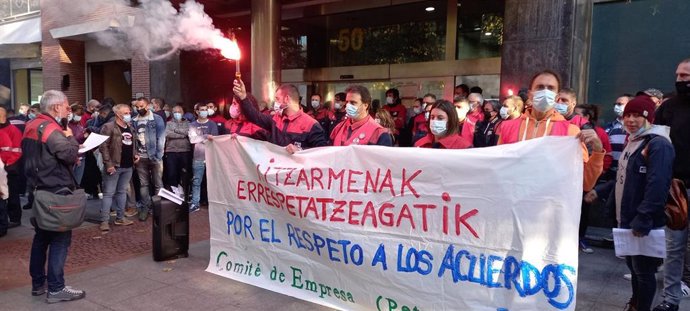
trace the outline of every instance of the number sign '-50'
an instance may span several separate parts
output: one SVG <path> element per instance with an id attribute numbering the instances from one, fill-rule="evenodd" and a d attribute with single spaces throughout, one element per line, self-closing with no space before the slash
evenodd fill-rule
<path id="1" fill-rule="evenodd" d="M 345 52 L 351 49 L 354 51 L 360 51 L 363 45 L 364 34 L 364 30 L 358 27 L 351 29 L 341 29 L 339 32 L 338 44 L 338 48 L 341 52 Z"/>

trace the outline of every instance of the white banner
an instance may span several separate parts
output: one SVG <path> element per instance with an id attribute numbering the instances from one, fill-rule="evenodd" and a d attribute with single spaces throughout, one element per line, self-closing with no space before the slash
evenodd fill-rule
<path id="1" fill-rule="evenodd" d="M 582 190 L 582 156 L 579 141 L 570 137 L 548 137 L 505 146 L 464 150 L 450 150 L 364 146 L 313 148 L 290 156 L 282 147 L 241 137 L 222 136 L 207 145 L 206 153 L 211 237 L 209 272 L 333 308 L 351 310 L 575 310 L 578 257 L 578 228 Z"/>

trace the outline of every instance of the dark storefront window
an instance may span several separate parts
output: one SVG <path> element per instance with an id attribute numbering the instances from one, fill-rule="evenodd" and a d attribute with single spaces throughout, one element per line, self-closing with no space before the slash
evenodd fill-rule
<path id="1" fill-rule="evenodd" d="M 477 58 L 500 57 L 503 37 L 503 20 L 505 4 L 505 0 L 458 0 L 457 49 L 457 59 L 472 59 Z"/>
<path id="2" fill-rule="evenodd" d="M 281 30 L 281 43 L 282 65 L 283 69 L 313 67 L 327 67 L 384 64 L 395 64 L 443 60 L 445 53 L 446 15 L 446 1 L 425 1 L 416 3 L 384 7 L 324 16 L 317 16 L 284 21 Z"/>

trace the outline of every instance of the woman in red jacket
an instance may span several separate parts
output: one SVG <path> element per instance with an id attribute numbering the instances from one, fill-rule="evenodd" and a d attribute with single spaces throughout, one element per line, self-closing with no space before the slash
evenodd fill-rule
<path id="1" fill-rule="evenodd" d="M 458 116 L 454 105 L 448 101 L 444 100 L 439 100 L 432 106 L 428 123 L 429 133 L 415 143 L 415 147 L 446 149 L 463 149 L 471 147 L 471 143 L 461 136 L 459 132 L 458 120 Z"/>
<path id="2" fill-rule="evenodd" d="M 233 96 L 233 101 L 229 109 L 230 119 L 226 121 L 224 125 L 226 134 L 233 134 L 253 138 L 253 139 L 267 141 L 269 133 L 264 129 L 248 121 L 245 117 L 241 110 L 241 106 L 237 98 Z M 258 102 L 252 95 L 248 94 L 248 99 L 256 108 L 258 111 Z"/>

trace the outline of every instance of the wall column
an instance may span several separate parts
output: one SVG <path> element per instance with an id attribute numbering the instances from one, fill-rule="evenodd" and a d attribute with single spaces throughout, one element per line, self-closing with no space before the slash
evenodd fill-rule
<path id="1" fill-rule="evenodd" d="M 528 88 L 530 79 L 536 72 L 546 69 L 550 69 L 560 74 L 562 81 L 561 87 L 569 87 L 575 89 L 581 103 L 585 103 L 587 96 L 587 83 L 591 30 L 592 13 L 593 5 L 592 0 L 523 1 L 519 0 L 506 0 L 505 6 L 503 52 L 501 62 L 501 94 L 506 95 L 508 89 L 512 89 L 515 93 L 522 87 Z"/>
<path id="2" fill-rule="evenodd" d="M 273 94 L 278 85 L 281 83 L 281 73 L 279 43 L 279 32 L 281 20 L 280 4 L 280 0 L 253 0 L 251 3 L 251 91 L 259 101 L 263 100 L 269 103 L 273 101 Z"/>

